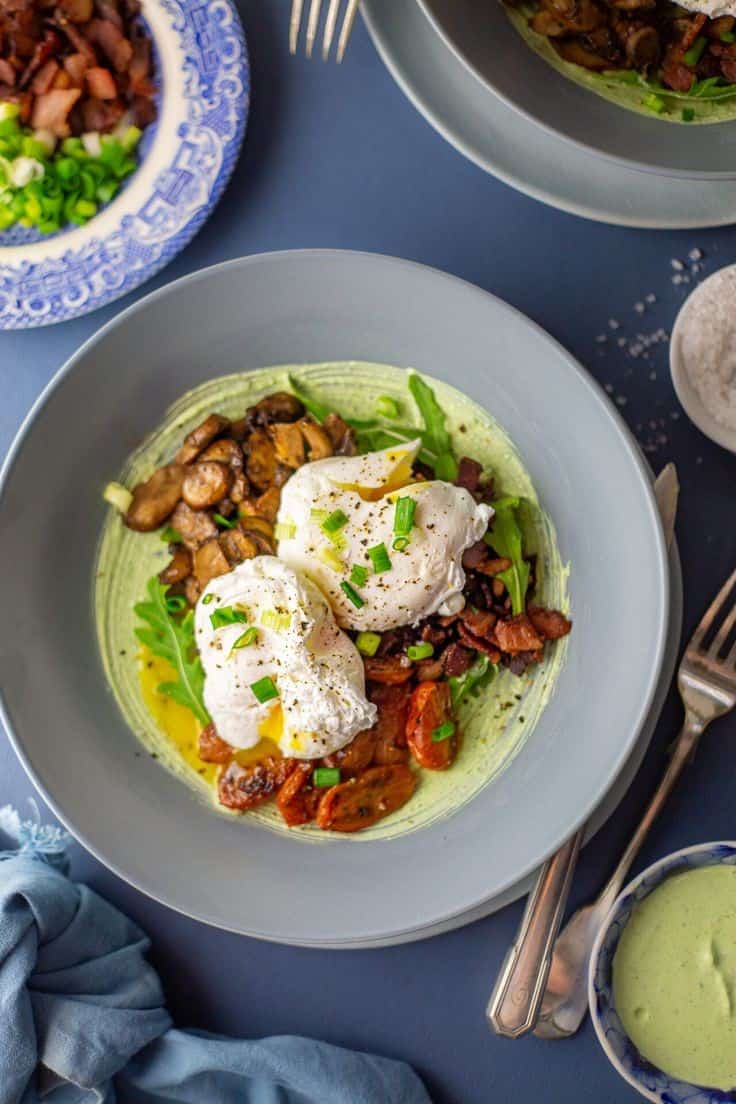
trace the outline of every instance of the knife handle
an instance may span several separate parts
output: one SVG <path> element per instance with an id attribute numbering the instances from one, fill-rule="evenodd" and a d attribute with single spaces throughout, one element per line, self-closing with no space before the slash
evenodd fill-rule
<path id="1" fill-rule="evenodd" d="M 511 1038 L 518 1038 L 531 1031 L 536 1024 L 548 976 L 553 948 L 567 900 L 583 835 L 582 827 L 546 862 L 526 906 L 517 938 L 508 953 L 493 990 L 486 1012 L 488 1023 L 497 1034 Z"/>

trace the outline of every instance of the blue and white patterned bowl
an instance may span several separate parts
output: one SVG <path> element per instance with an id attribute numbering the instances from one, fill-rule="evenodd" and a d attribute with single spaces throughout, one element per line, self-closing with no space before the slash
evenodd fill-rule
<path id="1" fill-rule="evenodd" d="M 589 1002 L 592 1020 L 601 1046 L 614 1067 L 643 1097 L 658 1104 L 735 1104 L 736 1091 L 727 1092 L 700 1087 L 672 1078 L 647 1061 L 638 1051 L 626 1034 L 614 1006 L 612 988 L 612 963 L 619 939 L 635 907 L 669 876 L 698 867 L 723 864 L 736 865 L 736 842 L 715 842 L 697 845 L 671 854 L 649 867 L 625 888 L 614 904 L 595 944 L 589 978 Z"/>
<path id="2" fill-rule="evenodd" d="M 159 91 L 159 118 L 143 137 L 141 165 L 120 194 L 84 227 L 71 227 L 47 239 L 15 227 L 0 235 L 0 329 L 21 329 L 56 323 L 90 312 L 131 291 L 165 266 L 197 233 L 219 200 L 236 163 L 244 135 L 249 103 L 249 67 L 242 25 L 232 0 L 144 0 L 143 13 L 154 43 Z"/>

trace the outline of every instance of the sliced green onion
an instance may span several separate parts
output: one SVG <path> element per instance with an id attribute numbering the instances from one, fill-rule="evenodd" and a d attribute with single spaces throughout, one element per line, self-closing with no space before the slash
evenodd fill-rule
<path id="1" fill-rule="evenodd" d="M 356 564 L 352 566 L 349 581 L 356 586 L 364 586 L 368 578 L 368 572 L 367 568 L 361 565 Z"/>
<path id="2" fill-rule="evenodd" d="M 732 31 L 724 31 L 718 36 L 721 42 L 728 45 L 736 42 L 736 34 Z"/>
<path id="3" fill-rule="evenodd" d="M 345 566 L 343 562 L 333 547 L 320 547 L 317 552 L 317 557 L 328 567 L 332 570 L 338 573 L 342 573 Z"/>
<path id="4" fill-rule="evenodd" d="M 381 635 L 377 633 L 366 631 L 362 631 L 358 633 L 355 642 L 356 646 L 361 655 L 371 657 L 375 655 L 381 642 Z"/>
<path id="5" fill-rule="evenodd" d="M 283 631 L 290 627 L 292 619 L 290 614 L 271 609 L 267 609 L 262 612 L 260 616 L 260 622 L 265 626 L 273 629 L 277 631 Z"/>
<path id="6" fill-rule="evenodd" d="M 342 581 L 339 586 L 351 603 L 358 609 L 362 608 L 365 604 L 363 599 L 347 581 Z"/>
<path id="7" fill-rule="evenodd" d="M 202 604 L 207 605 L 211 604 L 211 602 L 215 600 L 215 594 L 211 592 L 205 595 L 202 599 Z"/>
<path id="8" fill-rule="evenodd" d="M 321 527 L 329 515 L 329 512 L 325 510 L 312 507 L 310 510 L 310 516 L 311 520 L 316 521 Z"/>
<path id="9" fill-rule="evenodd" d="M 376 405 L 376 411 L 378 415 L 390 419 L 397 419 L 400 415 L 400 409 L 396 400 L 390 396 L 384 395 L 378 397 Z"/>
<path id="10" fill-rule="evenodd" d="M 266 676 L 253 683 L 250 687 L 258 702 L 262 704 L 274 699 L 280 695 L 272 677 Z"/>
<path id="11" fill-rule="evenodd" d="M 0 103 L 0 121 L 5 121 L 9 119 L 16 119 L 20 113 L 20 108 L 19 104 L 7 101 Z"/>
<path id="12" fill-rule="evenodd" d="M 328 788 L 340 783 L 341 773 L 338 768 L 327 768 L 321 767 L 314 770 L 312 776 L 312 783 L 315 788 Z"/>
<path id="13" fill-rule="evenodd" d="M 378 574 L 391 570 L 392 565 L 384 542 L 368 549 L 367 552 L 372 564 L 374 573 Z"/>
<path id="14" fill-rule="evenodd" d="M 333 534 L 337 533 L 347 525 L 349 519 L 342 509 L 337 509 L 328 515 L 321 524 L 321 529 L 327 534 Z"/>
<path id="15" fill-rule="evenodd" d="M 121 144 L 126 153 L 132 152 L 137 146 L 142 136 L 142 130 L 136 126 L 130 125 L 121 137 Z"/>
<path id="16" fill-rule="evenodd" d="M 408 536 L 414 524 L 414 520 L 416 509 L 416 501 L 412 498 L 408 496 L 401 496 L 396 502 L 393 529 L 394 533 L 401 536 Z"/>
<path id="17" fill-rule="evenodd" d="M 183 537 L 181 533 L 172 527 L 168 526 L 161 531 L 160 538 L 164 543 L 180 543 L 183 541 Z"/>
<path id="18" fill-rule="evenodd" d="M 683 54 L 683 60 L 686 65 L 690 67 L 697 66 L 701 58 L 707 44 L 707 39 L 703 36 L 699 36 L 688 50 Z"/>
<path id="19" fill-rule="evenodd" d="M 107 484 L 103 492 L 103 499 L 122 513 L 126 513 L 133 499 L 131 492 L 121 484 L 113 481 Z"/>
<path id="20" fill-rule="evenodd" d="M 433 742 L 442 742 L 450 738 L 455 733 L 455 724 L 452 722 L 446 722 L 439 726 L 432 731 L 431 738 Z"/>
<path id="21" fill-rule="evenodd" d="M 240 635 L 232 645 L 231 652 L 250 646 L 257 640 L 258 635 L 258 631 L 256 627 L 250 626 Z"/>
<path id="22" fill-rule="evenodd" d="M 274 534 L 277 541 L 292 539 L 295 537 L 297 530 L 296 524 L 292 522 L 282 522 L 275 525 Z"/>
<path id="23" fill-rule="evenodd" d="M 643 104 L 655 113 L 659 114 L 663 113 L 666 107 L 665 101 L 659 96 L 653 93 L 652 93 L 644 97 Z"/>
<path id="24" fill-rule="evenodd" d="M 683 122 L 692 122 L 695 117 L 695 110 L 691 107 L 684 107 L 682 110 L 682 118 Z"/>
<path id="25" fill-rule="evenodd" d="M 177 613 L 182 611 L 186 608 L 187 603 L 184 597 L 175 595 L 170 597 L 166 597 L 165 602 L 168 613 Z"/>
<path id="26" fill-rule="evenodd" d="M 434 648 L 432 644 L 428 642 L 423 642 L 419 644 L 409 646 L 406 651 L 408 658 L 413 661 L 421 660 L 432 657 L 434 653 Z"/>
<path id="27" fill-rule="evenodd" d="M 213 516 L 214 521 L 221 527 L 228 529 L 235 529 L 238 525 L 238 518 L 228 519 L 219 513 L 214 513 Z"/>
<path id="28" fill-rule="evenodd" d="M 230 606 L 225 606 L 216 610 L 210 614 L 210 620 L 213 628 L 218 629 L 236 623 L 244 623 L 248 620 L 245 613 Z"/>

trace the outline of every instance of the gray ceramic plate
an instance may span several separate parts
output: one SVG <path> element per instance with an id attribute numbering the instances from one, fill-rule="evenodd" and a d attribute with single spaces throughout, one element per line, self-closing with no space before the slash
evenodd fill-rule
<path id="1" fill-rule="evenodd" d="M 364 0 L 361 10 L 381 56 L 402 90 L 437 131 L 464 155 L 501 180 L 528 195 L 574 214 L 607 223 L 657 229 L 681 229 L 727 225 L 736 221 L 736 193 L 727 181 L 701 181 L 696 188 L 688 179 L 647 174 L 589 152 L 572 142 L 562 143 L 555 133 L 538 125 L 511 108 L 480 79 L 441 36 L 415 0 L 398 4 L 393 0 Z"/>
<path id="2" fill-rule="evenodd" d="M 736 175 L 736 121 L 694 126 L 662 121 L 654 115 L 644 116 L 612 103 L 569 80 L 531 50 L 509 20 L 499 0 L 417 0 L 446 41 L 479 78 L 508 105 L 548 131 L 602 157 L 614 159 L 634 169 L 697 179 L 733 179 Z"/>
<path id="3" fill-rule="evenodd" d="M 35 406 L 5 464 L 0 501 L 5 566 L 0 581 L 0 690 L 8 729 L 25 767 L 61 819 L 97 857 L 144 892 L 201 920 L 259 937 L 321 946 L 395 939 L 473 909 L 531 872 L 600 802 L 634 746 L 655 694 L 664 651 L 668 608 L 668 574 L 660 525 L 644 462 L 620 418 L 592 380 L 560 346 L 520 314 L 481 290 L 428 268 L 376 256 L 334 252 L 272 254 L 236 261 L 193 275 L 147 297 L 106 326 L 70 360 Z M 528 465 L 543 504 L 556 522 L 563 556 L 571 561 L 574 634 L 557 690 L 538 725 L 502 776 L 452 816 L 417 832 L 377 843 L 310 844 L 215 814 L 144 754 L 124 724 L 101 673 L 90 607 L 91 575 L 103 513 L 99 488 L 181 393 L 211 376 L 262 365 L 353 358 L 410 365 L 452 382 L 493 412 L 510 433 Z"/>

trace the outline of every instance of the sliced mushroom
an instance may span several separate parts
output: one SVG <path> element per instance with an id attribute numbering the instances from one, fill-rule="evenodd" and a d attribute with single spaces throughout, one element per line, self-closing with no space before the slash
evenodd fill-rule
<path id="1" fill-rule="evenodd" d="M 203 422 L 188 434 L 176 457 L 177 461 L 184 464 L 190 463 L 217 437 L 225 433 L 230 427 L 230 421 L 218 414 L 212 413 Z"/>
<path id="2" fill-rule="evenodd" d="M 192 509 L 199 510 L 206 509 L 215 505 L 228 494 L 232 477 L 229 468 L 224 464 L 214 461 L 198 461 L 188 468 L 182 487 L 182 498 Z"/>
<path id="3" fill-rule="evenodd" d="M 230 565 L 234 566 L 246 560 L 251 559 L 258 555 L 259 549 L 254 541 L 244 532 L 240 529 L 228 530 L 220 534 L 219 543 Z"/>
<path id="4" fill-rule="evenodd" d="M 285 392 L 275 392 L 262 399 L 248 410 L 248 417 L 252 426 L 266 426 L 276 422 L 294 422 L 304 415 L 305 409 L 302 403 L 292 394 Z"/>
<path id="5" fill-rule="evenodd" d="M 242 519 L 240 524 L 243 532 L 256 546 L 259 554 L 274 555 L 276 551 L 276 545 L 273 530 L 273 525 L 264 518 L 256 516 L 250 516 Z"/>
<path id="6" fill-rule="evenodd" d="M 250 435 L 247 441 L 246 473 L 249 480 L 258 492 L 265 491 L 273 482 L 276 465 L 276 455 L 274 445 L 264 430 L 256 429 Z"/>
<path id="7" fill-rule="evenodd" d="M 566 26 L 569 32 L 586 33 L 604 24 L 606 20 L 603 10 L 592 0 L 545 0 L 544 6 L 559 18 Z"/>
<path id="8" fill-rule="evenodd" d="M 231 423 L 229 434 L 237 442 L 242 443 L 252 428 L 249 418 L 246 416 Z"/>
<path id="9" fill-rule="evenodd" d="M 187 578 L 184 584 L 184 590 L 186 599 L 189 605 L 194 607 L 198 601 L 201 594 L 201 587 L 196 577 L 192 575 Z"/>
<path id="10" fill-rule="evenodd" d="M 569 40 L 553 41 L 552 45 L 564 60 L 583 67 L 592 71 L 604 71 L 610 68 L 610 61 L 585 48 L 579 40 L 571 39 Z"/>
<path id="11" fill-rule="evenodd" d="M 570 33 L 566 24 L 552 12 L 548 10 L 539 10 L 531 20 L 530 25 L 535 32 L 550 38 L 561 37 Z"/>
<path id="12" fill-rule="evenodd" d="M 227 519 L 231 518 L 236 512 L 237 508 L 230 497 L 226 497 L 218 502 L 216 505 L 216 512 Z"/>
<path id="13" fill-rule="evenodd" d="M 180 463 L 172 463 L 157 469 L 149 479 L 134 488 L 132 501 L 124 517 L 125 524 L 131 529 L 142 532 L 154 530 L 160 526 L 174 510 L 181 497 L 182 487 L 185 475 L 185 469 Z"/>
<path id="14" fill-rule="evenodd" d="M 291 469 L 296 469 L 305 463 L 306 457 L 306 442 L 299 423 L 291 422 L 279 422 L 269 426 L 269 433 L 273 442 L 277 459 L 282 464 Z"/>
<path id="15" fill-rule="evenodd" d="M 234 476 L 232 484 L 230 489 L 229 496 L 233 503 L 238 504 L 244 501 L 250 493 L 250 487 L 247 479 L 243 471 L 238 471 Z"/>
<path id="16" fill-rule="evenodd" d="M 215 441 L 202 452 L 199 457 L 199 462 L 216 461 L 227 465 L 236 471 L 243 470 L 244 458 L 242 449 L 238 442 L 231 438 L 222 438 Z"/>
<path id="17" fill-rule="evenodd" d="M 320 425 L 304 417 L 298 424 L 304 437 L 309 451 L 309 460 L 313 461 L 328 457 L 333 455 L 333 447 L 329 435 Z"/>
<path id="18" fill-rule="evenodd" d="M 330 439 L 335 453 L 339 455 L 353 456 L 357 454 L 356 434 L 354 429 L 345 422 L 339 414 L 333 412 L 326 417 L 323 423 L 323 427 Z"/>
<path id="19" fill-rule="evenodd" d="M 176 508 L 170 519 L 171 526 L 181 535 L 185 546 L 194 551 L 207 540 L 217 536 L 218 530 L 210 515 L 204 512 L 192 510 L 185 502 L 181 501 Z"/>
<path id="20" fill-rule="evenodd" d="M 211 580 L 230 571 L 230 565 L 216 537 L 205 542 L 194 554 L 193 561 L 194 573 L 201 589 L 204 589 Z"/>
<path id="21" fill-rule="evenodd" d="M 159 580 L 165 584 L 174 584 L 182 581 L 190 575 L 192 570 L 192 559 L 190 551 L 186 548 L 182 546 L 178 546 L 174 552 L 171 560 L 167 567 L 159 573 Z"/>
<path id="22" fill-rule="evenodd" d="M 276 521 L 280 503 L 280 491 L 278 487 L 272 486 L 255 500 L 255 511 L 258 515 L 263 517 L 272 522 Z"/>
<path id="23" fill-rule="evenodd" d="M 285 465 L 286 464 L 277 463 L 274 474 L 273 485 L 279 489 L 286 483 L 293 473 L 291 468 Z"/>
<path id="24" fill-rule="evenodd" d="M 635 30 L 626 38 L 625 45 L 626 58 L 633 69 L 646 70 L 656 65 L 660 57 L 660 43 L 659 36 L 654 27 L 646 25 Z"/>

